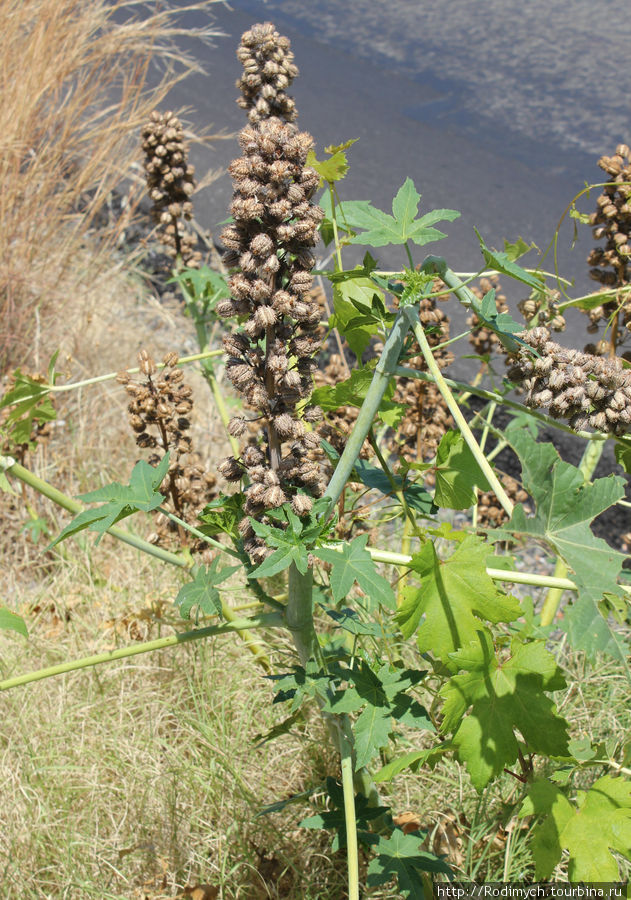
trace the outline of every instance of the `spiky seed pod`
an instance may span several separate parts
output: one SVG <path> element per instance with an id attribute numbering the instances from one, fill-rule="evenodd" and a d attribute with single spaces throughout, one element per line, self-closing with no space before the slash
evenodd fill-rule
<path id="1" fill-rule="evenodd" d="M 248 117 L 253 124 L 273 116 L 291 123 L 297 116 L 293 99 L 287 95 L 286 91 L 298 73 L 288 39 L 280 35 L 271 23 L 257 24 L 243 34 L 237 55 L 244 68 L 244 75 L 236 82 L 242 96 L 236 102 L 244 109 L 248 111 Z"/>
<path id="2" fill-rule="evenodd" d="M 196 240 L 192 233 L 185 228 L 183 221 L 191 219 L 193 210 L 190 198 L 195 190 L 194 167 L 188 164 L 188 151 L 180 120 L 171 112 L 160 113 L 155 110 L 142 130 L 142 148 L 145 154 L 144 167 L 148 193 L 153 203 L 152 216 L 159 228 L 159 237 L 171 257 L 180 256 L 187 267 L 199 267 L 202 255 L 195 249 Z"/>
<path id="3" fill-rule="evenodd" d="M 510 367 L 507 377 L 526 388 L 526 405 L 537 408 L 547 408 L 554 418 L 568 418 L 570 426 L 576 430 L 594 429 L 619 435 L 628 431 L 631 420 L 631 372 L 624 370 L 620 358 L 606 359 L 590 354 L 567 350 L 550 340 L 550 331 L 543 327 L 519 334 L 521 338 L 540 354 L 542 359 L 552 361 L 543 365 L 524 349 L 509 356 Z"/>
<path id="4" fill-rule="evenodd" d="M 631 152 L 626 144 L 620 144 L 612 157 L 602 156 L 597 164 L 610 178 L 597 201 L 597 209 L 590 217 L 590 223 L 593 227 L 593 235 L 596 240 L 605 241 L 605 245 L 594 248 L 588 257 L 591 278 L 603 285 L 603 289 L 627 287 L 631 282 L 631 257 L 628 251 L 631 240 L 631 185 Z M 608 297 L 604 303 L 588 311 L 590 323 L 587 330 L 594 334 L 604 321 L 614 320 L 610 341 L 602 342 L 602 346 L 589 344 L 589 349 L 604 354 L 615 354 L 616 347 L 623 342 L 626 335 L 620 328 L 631 323 L 631 297 L 628 292 L 615 297 Z"/>
<path id="5" fill-rule="evenodd" d="M 215 306 L 219 316 L 241 315 L 247 321 L 223 341 L 228 357 L 225 373 L 248 407 L 256 413 L 258 433 L 265 436 L 261 448 L 246 447 L 239 460 L 226 460 L 219 469 L 225 477 L 237 480 L 246 472 L 251 483 L 247 491 L 245 514 L 263 518 L 266 510 L 276 508 L 305 490 L 314 496 L 320 489 L 319 479 L 299 466 L 301 454 L 284 445 L 291 440 L 307 453 L 307 429 L 297 414 L 297 406 L 312 393 L 312 356 L 320 347 L 311 334 L 321 315 L 309 296 L 315 259 L 311 251 L 317 240 L 317 227 L 324 214 L 311 200 L 319 181 L 316 173 L 306 167 L 306 158 L 313 139 L 290 123 L 295 117 L 295 106 L 284 90 L 297 73 L 287 39 L 280 37 L 271 24 L 257 25 L 244 35 L 237 55 L 245 67 L 239 84 L 242 94 L 240 105 L 249 111 L 250 122 L 238 136 L 243 155 L 229 166 L 235 189 L 230 209 L 233 221 L 221 235 L 229 252 L 228 263 L 239 268 L 228 279 L 232 298 Z M 253 560 L 267 551 L 258 537 L 250 535 L 245 545 Z M 242 421 L 233 419 L 229 430 L 236 436 L 246 433 Z"/>
<path id="6" fill-rule="evenodd" d="M 165 367 L 157 379 L 155 363 L 145 349 L 139 352 L 140 369 L 146 380 L 140 383 L 134 382 L 126 372 L 125 389 L 130 399 L 128 408 L 130 425 L 136 434 L 136 445 L 144 449 L 159 449 L 159 453 L 150 454 L 149 465 L 157 466 L 166 452 L 170 453 L 169 470 L 160 490 L 166 495 L 165 506 L 183 520 L 191 524 L 195 523 L 202 508 L 217 495 L 215 474 L 204 472 L 199 455 L 193 452 L 193 443 L 189 433 L 192 424 L 186 414 L 192 409 L 191 388 L 184 381 L 184 372 L 177 368 L 178 356 L 175 352 L 166 353 L 163 360 Z M 156 529 L 152 542 L 169 547 L 177 537 L 179 545 L 186 542 L 192 551 L 201 552 L 207 549 L 205 542 L 190 538 L 187 530 L 175 528 L 172 521 L 163 516 L 155 519 Z"/>

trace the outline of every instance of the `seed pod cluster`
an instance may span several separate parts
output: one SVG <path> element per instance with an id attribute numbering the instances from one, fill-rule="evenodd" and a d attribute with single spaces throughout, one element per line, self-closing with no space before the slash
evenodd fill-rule
<path id="1" fill-rule="evenodd" d="M 144 168 L 149 195 L 152 201 L 152 216 L 159 228 L 160 239 L 169 255 L 174 258 L 180 255 L 186 267 L 198 267 L 201 261 L 201 255 L 195 248 L 196 240 L 193 234 L 183 224 L 192 218 L 193 207 L 190 198 L 195 190 L 194 167 L 188 163 L 188 152 L 180 120 L 171 112 L 160 113 L 155 110 L 142 130 L 142 148 L 145 154 Z"/>
<path id="2" fill-rule="evenodd" d="M 519 302 L 518 307 L 527 324 L 528 328 L 541 327 L 546 327 L 555 332 L 565 331 L 566 323 L 565 317 L 557 310 L 561 294 L 557 291 L 551 291 L 546 294 L 545 298 L 539 295 L 529 297 Z"/>
<path id="3" fill-rule="evenodd" d="M 604 246 L 598 246 L 589 254 L 590 276 L 608 289 L 622 287 L 631 281 L 631 184 L 631 150 L 627 144 L 619 144 L 613 156 L 600 158 L 597 165 L 611 177 L 597 201 L 597 211 L 590 216 L 594 239 L 605 242 Z M 621 302 L 616 299 L 612 299 L 588 311 L 590 322 L 587 330 L 596 334 L 601 323 L 614 315 Z M 623 325 L 631 331 L 631 298 L 627 295 L 618 314 L 618 326 Z M 609 342 L 604 342 L 604 346 L 589 347 L 600 352 L 606 351 L 610 346 Z"/>
<path id="4" fill-rule="evenodd" d="M 397 385 L 393 400 L 406 406 L 407 412 L 388 442 L 388 449 L 391 454 L 412 461 L 425 461 L 434 457 L 441 438 L 453 423 L 442 396 L 434 383 L 411 378 L 399 377 Z M 432 349 L 449 339 L 449 319 L 437 303 L 448 299 L 448 295 L 437 295 L 420 300 L 419 317 Z M 435 351 L 434 356 L 439 367 L 444 368 L 453 361 L 453 354 L 446 348 Z M 408 367 L 423 371 L 428 370 L 423 356 L 417 356 L 407 362 Z M 431 290 L 435 294 L 444 286 L 440 280 L 436 280 Z"/>
<path id="5" fill-rule="evenodd" d="M 571 427 L 578 431 L 588 428 L 619 435 L 628 431 L 631 424 L 631 371 L 623 370 L 620 358 L 606 359 L 574 349 L 567 349 L 550 340 L 549 330 L 542 327 L 518 335 L 540 354 L 538 358 L 523 350 L 509 358 L 512 364 L 508 372 L 509 379 L 522 384 L 527 391 L 526 404 L 534 408 L 547 408 L 551 417 L 568 419 Z"/>
<path id="6" fill-rule="evenodd" d="M 286 94 L 286 90 L 298 73 L 290 47 L 290 40 L 279 34 L 271 23 L 257 24 L 242 36 L 240 46 L 237 51 L 237 57 L 243 66 L 244 72 L 236 84 L 242 95 L 237 101 L 238 105 L 247 110 L 250 122 L 255 123 L 270 117 L 276 117 L 288 122 L 294 121 L 297 116 L 294 100 Z"/>
<path id="7" fill-rule="evenodd" d="M 218 469 L 226 479 L 237 481 L 247 473 L 249 481 L 244 508 L 245 516 L 240 527 L 245 549 L 254 563 L 260 562 L 269 552 L 263 541 L 254 534 L 248 516 L 264 520 L 265 513 L 290 501 L 297 516 L 309 513 L 313 498 L 322 495 L 324 485 L 319 465 L 311 456 L 320 439 L 312 427 L 323 415 L 318 407 L 306 405 L 299 416 L 296 408 L 311 395 L 316 364 L 314 357 L 320 346 L 318 331 L 321 311 L 312 296 L 314 253 L 323 211 L 311 201 L 320 181 L 316 172 L 304 164 L 313 138 L 277 116 L 266 118 L 259 115 L 238 135 L 243 155 L 229 166 L 235 190 L 230 210 L 234 220 L 222 233 L 227 268 L 234 270 L 229 279 L 231 298 L 219 302 L 215 310 L 222 317 L 240 316 L 244 324 L 225 337 L 226 374 L 249 408 L 256 411 L 262 440 L 258 446 L 248 445 L 238 458 L 228 457 Z M 242 48 L 247 47 L 251 59 L 269 58 L 272 39 L 276 42 L 278 54 L 288 60 L 289 44 L 269 26 L 255 26 L 243 39 Z M 249 417 L 237 416 L 230 421 L 230 432 L 235 438 L 247 433 Z"/>
<path id="8" fill-rule="evenodd" d="M 136 443 L 139 447 L 153 451 L 147 460 L 150 465 L 157 466 L 165 452 L 170 451 L 169 471 L 160 489 L 166 496 L 165 507 L 189 524 L 195 524 L 200 510 L 217 495 L 216 476 L 203 470 L 200 457 L 193 449 L 193 442 L 189 433 L 191 428 L 190 415 L 193 406 L 192 389 L 184 380 L 184 373 L 177 365 L 177 353 L 171 352 L 164 357 L 165 368 L 158 372 L 153 360 L 146 350 L 141 350 L 139 356 L 140 371 L 146 377 L 142 384 L 132 380 L 128 373 L 122 371 L 118 377 L 130 398 L 128 409 L 130 426 L 136 434 Z M 155 516 L 156 532 L 151 538 L 152 543 L 169 546 L 177 536 L 180 546 L 183 540 L 195 551 L 205 550 L 208 545 L 195 539 L 189 540 L 190 535 L 161 513 Z"/>

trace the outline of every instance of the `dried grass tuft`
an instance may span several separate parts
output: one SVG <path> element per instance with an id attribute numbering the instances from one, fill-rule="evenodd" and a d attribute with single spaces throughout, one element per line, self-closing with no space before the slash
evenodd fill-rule
<path id="1" fill-rule="evenodd" d="M 129 176 L 139 157 L 136 133 L 174 84 L 200 68 L 196 60 L 176 46 L 177 37 L 184 34 L 209 42 L 215 34 L 208 24 L 191 30 L 179 26 L 180 16 L 193 10 L 208 12 L 212 0 L 150 13 L 136 0 L 3 0 L 0 45 L 0 371 L 28 360 L 37 326 L 43 333 L 60 315 L 70 295 L 76 299 L 92 288 L 96 279 L 107 276 L 115 247 L 128 220 L 124 217 L 100 245 L 85 253 L 97 215 L 114 188 Z M 133 214 L 133 201 L 126 214 Z"/>

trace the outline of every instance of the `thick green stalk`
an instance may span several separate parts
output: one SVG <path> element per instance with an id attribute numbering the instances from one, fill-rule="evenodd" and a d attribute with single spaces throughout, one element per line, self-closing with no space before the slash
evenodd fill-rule
<path id="1" fill-rule="evenodd" d="M 513 504 L 489 463 L 481 450 L 466 420 L 454 398 L 434 358 L 426 336 L 418 317 L 418 311 L 413 307 L 404 307 L 404 313 L 416 337 L 430 373 L 452 416 L 483 473 L 506 513 L 510 518 L 513 510 Z"/>
<path id="2" fill-rule="evenodd" d="M 304 666 L 314 653 L 317 643 L 313 620 L 313 602 L 312 598 L 313 584 L 313 573 L 310 567 L 305 574 L 302 574 L 293 563 L 289 568 L 288 591 L 288 600 L 285 611 L 285 622 L 291 634 L 302 665 Z"/>
<path id="3" fill-rule="evenodd" d="M 602 455 L 604 445 L 600 443 L 588 443 L 584 450 L 582 458 L 578 468 L 582 475 L 585 483 L 589 483 L 599 462 Z M 541 610 L 541 626 L 551 625 L 556 616 L 564 591 L 562 587 L 551 587 L 548 591 Z M 554 576 L 564 580 L 568 573 L 568 569 L 563 559 L 559 556 L 556 562 Z"/>
<path id="4" fill-rule="evenodd" d="M 524 412 L 548 426 L 590 441 L 605 441 L 613 438 L 612 434 L 598 432 L 576 431 L 569 426 L 545 414 L 514 401 L 510 400 L 500 393 L 475 386 L 449 378 L 443 377 L 444 382 L 451 388 L 455 390 L 460 390 L 491 401 L 495 401 L 507 407 L 520 412 Z M 418 371 L 402 366 L 396 366 L 394 374 L 429 382 L 434 382 L 434 378 L 430 373 Z"/>
<path id="5" fill-rule="evenodd" d="M 330 501 L 331 509 L 342 494 L 365 439 L 369 432 L 382 399 L 397 365 L 406 335 L 410 327 L 406 316 L 400 312 L 387 339 L 352 432 L 348 440 L 324 495 Z"/>
<path id="6" fill-rule="evenodd" d="M 76 515 L 82 512 L 84 508 L 81 504 L 57 489 L 9 457 L 0 457 L 0 467 L 61 507 Z M 190 562 L 179 556 L 152 544 L 135 535 L 116 526 L 112 526 L 107 533 L 143 552 L 169 563 L 184 568 L 190 568 Z"/>
<path id="7" fill-rule="evenodd" d="M 348 893 L 348 900 L 359 900 L 359 870 L 358 847 L 354 795 L 353 766 L 351 750 L 345 743 L 341 765 L 347 847 Z"/>
<path id="8" fill-rule="evenodd" d="M 145 653 L 212 636 L 232 632 L 248 633 L 250 629 L 282 626 L 282 616 L 276 612 L 260 616 L 241 619 L 234 617 L 232 621 L 192 631 L 180 633 L 151 641 L 63 663 L 4 680 L 0 682 L 0 691 L 41 680 L 50 677 Z"/>

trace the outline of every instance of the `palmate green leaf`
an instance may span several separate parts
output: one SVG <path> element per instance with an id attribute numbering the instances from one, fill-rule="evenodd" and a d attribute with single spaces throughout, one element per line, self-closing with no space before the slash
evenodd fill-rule
<path id="1" fill-rule="evenodd" d="M 420 766 L 426 764 L 433 768 L 445 754 L 453 750 L 454 746 L 451 741 L 445 741 L 437 746 L 418 751 L 411 751 L 383 766 L 373 777 L 376 784 L 389 781 L 406 769 L 416 772 Z"/>
<path id="2" fill-rule="evenodd" d="M 312 167 L 320 176 L 323 181 L 329 183 L 333 183 L 340 180 L 345 177 L 349 167 L 345 151 L 355 143 L 358 139 L 351 139 L 341 144 L 336 146 L 331 145 L 325 148 L 325 153 L 329 154 L 329 158 L 321 161 L 317 159 L 314 151 L 310 150 L 307 156 L 306 165 Z"/>
<path id="3" fill-rule="evenodd" d="M 568 877 L 573 882 L 592 882 L 617 881 L 620 876 L 619 866 L 611 851 L 616 851 L 631 860 L 631 783 L 622 778 L 605 775 L 593 784 L 587 792 L 579 791 L 575 808 L 559 788 L 546 780 L 538 780 L 533 783 L 519 813 L 521 817 L 533 815 L 543 817 L 533 828 L 532 850 L 536 865 L 535 878 L 547 879 L 551 876 L 565 849 L 569 852 Z"/>
<path id="4" fill-rule="evenodd" d="M 625 440 L 620 440 L 615 442 L 614 451 L 616 461 L 624 470 L 627 474 L 631 474 L 631 441 Z"/>
<path id="5" fill-rule="evenodd" d="M 361 276 L 356 278 L 344 280 L 334 284 L 333 295 L 334 314 L 329 323 L 331 327 L 335 327 L 346 339 L 352 351 L 359 360 L 378 329 L 381 319 L 375 315 L 369 316 L 365 314 L 373 309 L 373 301 L 375 297 L 383 301 L 383 295 L 371 279 L 365 276 Z"/>
<path id="6" fill-rule="evenodd" d="M 105 501 L 101 506 L 83 511 L 68 524 L 49 546 L 52 547 L 61 541 L 85 529 L 99 533 L 96 544 L 100 541 L 104 533 L 117 522 L 138 511 L 151 511 L 157 508 L 163 501 L 165 497 L 156 490 L 167 475 L 169 463 L 168 451 L 156 468 L 141 460 L 133 468 L 128 486 L 115 482 L 96 490 L 79 496 L 82 501 L 87 502 Z"/>
<path id="7" fill-rule="evenodd" d="M 572 571 L 572 577 L 578 587 L 578 598 L 565 608 L 562 626 L 567 632 L 572 646 L 588 653 L 606 652 L 625 661 L 627 654 L 627 645 L 620 630 L 601 615 L 600 606 L 604 593 L 623 598 L 623 592 L 617 581 L 625 556 L 614 550 L 603 540 L 594 536 L 590 526 L 593 519 L 624 496 L 624 480 L 612 475 L 586 484 L 579 469 L 562 460 L 551 444 L 536 442 L 525 428 L 508 427 L 505 433 L 506 438 L 518 455 L 522 466 L 522 483 L 536 504 L 536 515 L 528 518 L 522 504 L 517 506 L 510 521 L 493 532 L 498 537 L 517 534 L 545 540 L 563 559 Z"/>
<path id="8" fill-rule="evenodd" d="M 208 536 L 212 536 L 225 533 L 235 540 L 239 539 L 238 525 L 243 516 L 243 507 L 245 496 L 242 492 L 229 495 L 221 495 L 206 505 L 199 515 L 200 522 L 199 531 Z"/>
<path id="9" fill-rule="evenodd" d="M 367 597 L 370 606 L 380 604 L 390 609 L 396 608 L 395 595 L 389 582 L 377 572 L 375 564 L 366 548 L 368 535 L 364 534 L 349 542 L 342 543 L 339 550 L 322 547 L 317 548 L 312 552 L 320 559 L 331 564 L 330 583 L 334 598 L 336 602 L 347 597 L 353 585 L 356 581 Z"/>
<path id="10" fill-rule="evenodd" d="M 401 669 L 387 663 L 374 670 L 363 660 L 349 668 L 340 666 L 335 670 L 338 682 L 345 681 L 347 686 L 330 696 L 324 709 L 334 714 L 357 712 L 362 710 L 353 727 L 355 739 L 356 762 L 358 767 L 366 766 L 382 747 L 387 746 L 393 727 L 392 718 L 414 728 L 435 731 L 425 708 L 405 692 L 425 678 L 426 672 L 418 670 Z"/>
<path id="11" fill-rule="evenodd" d="M 514 621 L 522 614 L 517 600 L 499 590 L 486 572 L 488 545 L 478 537 L 469 534 L 460 544 L 450 558 L 444 561 L 439 560 L 432 542 L 427 542 L 412 559 L 410 566 L 420 577 L 421 587 L 408 587 L 405 591 L 405 598 L 396 617 L 403 636 L 408 638 L 418 629 L 417 643 L 421 652 L 430 652 L 451 669 L 456 666 L 450 654 L 473 641 L 482 627 L 482 620 L 494 623 Z"/>
<path id="12" fill-rule="evenodd" d="M 209 567 L 200 566 L 195 573 L 192 581 L 182 586 L 174 602 L 179 609 L 182 618 L 189 619 L 193 608 L 197 610 L 196 616 L 222 614 L 222 605 L 217 586 L 226 580 L 232 574 L 243 567 L 240 566 L 230 566 L 218 569 L 219 561 L 216 557 Z"/>
<path id="13" fill-rule="evenodd" d="M 298 710 L 306 698 L 317 697 L 323 700 L 328 700 L 327 693 L 331 680 L 331 674 L 320 669 L 315 661 L 309 661 L 305 667 L 299 666 L 294 666 L 291 672 L 265 677 L 274 682 L 277 690 L 273 702 L 277 703 L 291 701 L 291 712 Z"/>
<path id="14" fill-rule="evenodd" d="M 349 237 L 349 243 L 378 247 L 394 244 L 404 244 L 410 240 L 420 246 L 447 237 L 444 233 L 432 226 L 439 221 L 452 221 L 461 214 L 455 210 L 441 209 L 430 212 L 416 220 L 420 198 L 411 179 L 407 178 L 394 199 L 392 205 L 392 216 L 368 204 L 353 208 L 352 225 L 354 229 L 363 229 L 363 233 Z"/>
<path id="15" fill-rule="evenodd" d="M 447 431 L 443 436 L 437 451 L 435 470 L 436 486 L 434 500 L 440 508 L 461 509 L 469 509 L 476 501 L 475 487 L 485 491 L 490 489 L 487 480 L 473 454 L 459 431 Z"/>
<path id="16" fill-rule="evenodd" d="M 508 240 L 504 239 L 504 251 L 509 261 L 513 262 L 530 252 L 533 249 L 538 249 L 537 245 L 533 242 L 527 244 L 522 237 L 518 237 L 514 243 L 510 243 Z"/>
<path id="17" fill-rule="evenodd" d="M 43 423 L 56 420 L 57 414 L 50 397 L 48 386 L 37 381 L 17 369 L 13 374 L 14 384 L 12 388 L 0 398 L 0 408 L 13 407 L 6 418 L 1 429 L 9 440 L 11 445 L 23 445 L 34 446 L 32 435 L 36 423 Z M 57 354 L 56 353 L 51 362 L 52 367 Z"/>
<path id="18" fill-rule="evenodd" d="M 496 657 L 490 636 L 480 631 L 476 639 L 452 656 L 454 663 L 466 672 L 454 675 L 439 692 L 445 700 L 441 730 L 445 733 L 453 732 L 453 741 L 476 789 L 482 790 L 489 781 L 517 759 L 519 744 L 516 732 L 520 733 L 530 751 L 551 755 L 568 755 L 567 722 L 557 714 L 553 701 L 543 692 L 563 689 L 565 681 L 552 655 L 546 650 L 543 642 L 521 643 L 517 637 L 511 642 L 511 657 Z"/>
<path id="19" fill-rule="evenodd" d="M 26 625 L 23 619 L 15 613 L 5 608 L 0 607 L 0 630 L 12 630 L 28 638 L 28 633 Z"/>
<path id="20" fill-rule="evenodd" d="M 405 834 L 401 829 L 395 829 L 389 837 L 380 836 L 373 848 L 375 855 L 368 866 L 367 883 L 371 888 L 389 883 L 393 878 L 397 879 L 399 892 L 397 896 L 407 897 L 413 900 L 426 900 L 422 882 L 422 872 L 443 873 L 453 878 L 453 872 L 444 860 L 422 849 L 422 843 L 425 837 L 424 833 Z"/>
<path id="21" fill-rule="evenodd" d="M 432 516 L 438 509 L 432 496 L 421 484 L 411 483 L 403 479 L 398 475 L 394 475 L 394 481 L 398 489 L 402 490 L 406 501 L 409 506 L 425 516 Z M 358 457 L 354 465 L 358 478 L 363 484 L 386 495 L 392 495 L 395 500 L 392 484 L 382 469 L 373 466 Z"/>
<path id="22" fill-rule="evenodd" d="M 331 809 L 307 818 L 301 822 L 299 826 L 311 829 L 329 829 L 337 831 L 331 846 L 334 852 L 346 846 L 346 833 L 343 789 L 330 775 L 326 780 L 326 791 L 329 797 Z M 374 844 L 377 839 L 375 835 L 367 830 L 371 821 L 385 816 L 388 812 L 388 807 L 370 805 L 370 800 L 363 794 L 357 794 L 354 801 L 355 809 L 355 821 L 359 840 L 368 846 Z"/>
<path id="23" fill-rule="evenodd" d="M 311 396 L 311 403 L 320 406 L 325 413 L 346 405 L 361 407 L 374 376 L 374 366 L 368 365 L 362 368 L 353 369 L 350 378 L 333 386 L 326 385 L 315 389 Z M 396 387 L 391 382 L 386 390 L 378 410 L 378 415 L 385 424 L 389 424 L 395 419 L 405 414 L 406 410 L 405 406 L 391 401 Z"/>

